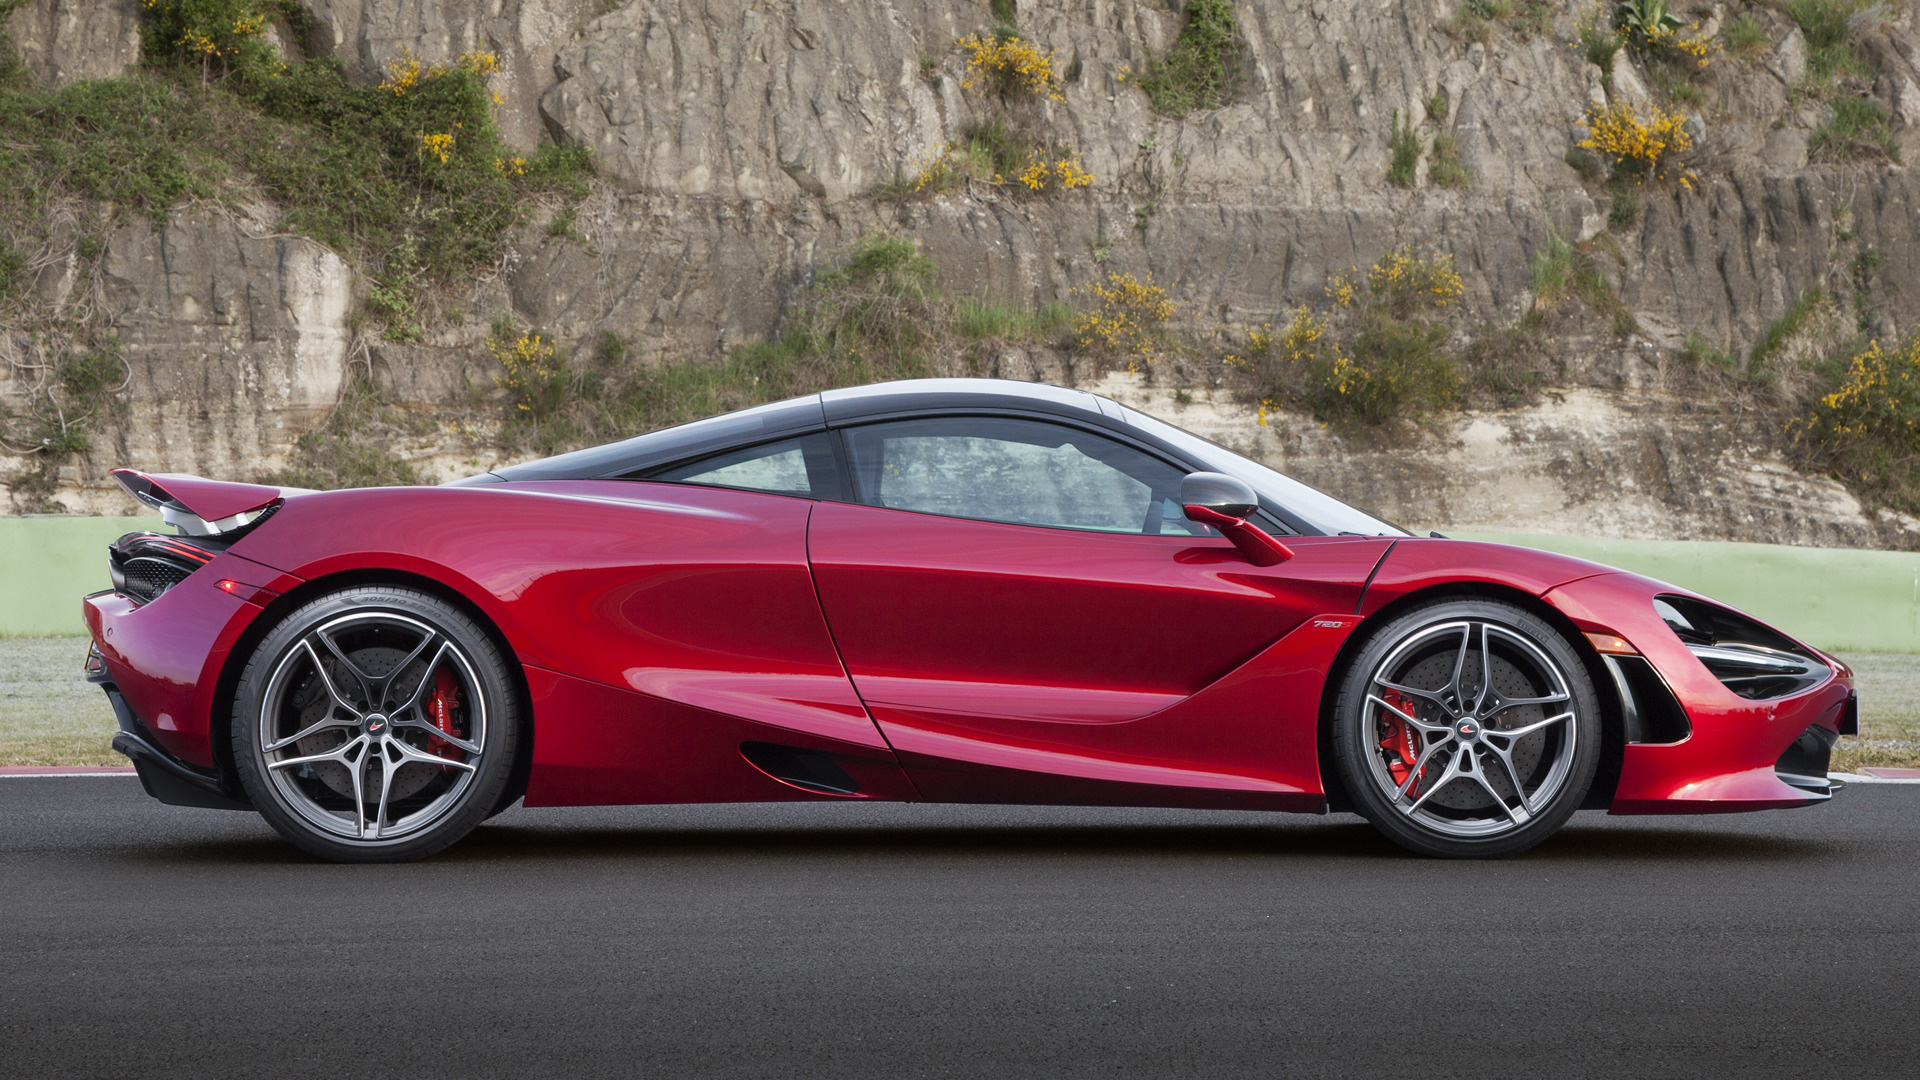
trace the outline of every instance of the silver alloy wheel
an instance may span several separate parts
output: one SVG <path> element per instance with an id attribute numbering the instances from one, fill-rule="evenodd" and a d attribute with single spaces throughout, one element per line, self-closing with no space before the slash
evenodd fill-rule
<path id="1" fill-rule="evenodd" d="M 1451 837 L 1481 839 L 1519 830 L 1550 804 L 1567 782 L 1578 750 L 1579 728 L 1567 677 L 1551 657 L 1528 637 L 1496 622 L 1468 618 L 1422 627 L 1392 648 L 1368 675 L 1362 731 L 1372 733 L 1366 757 L 1371 775 L 1392 809 L 1421 827 Z"/>
<path id="2" fill-rule="evenodd" d="M 304 633 L 282 654 L 268 682 L 259 716 L 259 746 L 266 774 L 285 805 L 315 827 L 336 837 L 371 844 L 393 843 L 431 827 L 455 809 L 478 774 L 488 747 L 486 702 L 471 659 L 451 638 L 424 622 L 399 613 L 376 611 L 347 614 Z"/>

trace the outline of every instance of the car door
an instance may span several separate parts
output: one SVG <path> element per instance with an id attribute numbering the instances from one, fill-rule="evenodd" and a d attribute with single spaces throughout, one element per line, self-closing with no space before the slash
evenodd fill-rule
<path id="1" fill-rule="evenodd" d="M 843 441 L 856 503 L 817 503 L 809 527 L 809 556 L 831 633 L 861 697 L 925 796 L 938 800 L 1252 805 L 1268 797 L 1319 792 L 1309 745 L 1303 757 L 1273 743 L 1241 693 L 1209 706 L 1208 690 L 1271 659 L 1277 643 L 1318 614 L 1352 612 L 1363 584 L 1389 542 L 1365 538 L 1299 538 L 1296 558 L 1274 567 L 1254 567 L 1214 531 L 1185 520 L 1177 497 L 1185 467 L 1121 439 L 1053 419 L 1000 416 L 939 416 L 849 427 Z"/>

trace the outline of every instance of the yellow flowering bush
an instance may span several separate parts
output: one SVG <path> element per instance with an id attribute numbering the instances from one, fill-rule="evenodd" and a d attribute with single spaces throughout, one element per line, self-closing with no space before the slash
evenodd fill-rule
<path id="1" fill-rule="evenodd" d="M 143 48 L 153 59 L 188 59 L 205 75 L 225 75 L 235 71 L 269 72 L 282 66 L 278 56 L 265 39 L 268 16 L 266 0 L 141 0 L 146 17 L 143 27 Z"/>
<path id="2" fill-rule="evenodd" d="M 1326 294 L 1338 307 L 1349 308 L 1362 301 L 1370 299 L 1388 306 L 1396 316 L 1404 318 L 1421 308 L 1443 308 L 1461 298 L 1465 287 L 1450 254 L 1415 255 L 1404 250 L 1390 254 L 1361 273 L 1357 269 L 1332 276 L 1325 287 Z"/>
<path id="3" fill-rule="evenodd" d="M 489 336 L 486 343 L 488 351 L 503 369 L 503 374 L 495 378 L 496 385 L 507 392 L 511 402 L 518 411 L 527 412 L 541 411 L 548 402 L 560 371 L 553 347 L 536 334 L 522 332 L 516 335 L 509 331 Z"/>
<path id="4" fill-rule="evenodd" d="M 1285 405 L 1305 409 L 1321 421 L 1373 426 L 1456 404 L 1463 378 L 1448 348 L 1448 328 L 1437 316 L 1462 298 L 1465 288 L 1449 254 L 1391 253 L 1366 269 L 1331 275 L 1324 288 L 1332 308 L 1318 316 L 1303 304 L 1293 311 L 1280 331 L 1267 324 L 1250 332 L 1246 355 L 1228 355 L 1227 360 L 1250 371 L 1262 412 Z"/>
<path id="5" fill-rule="evenodd" d="M 1836 388 L 1814 399 L 1805 414 L 1787 426 L 1797 445 L 1814 455 L 1816 463 L 1904 511 L 1920 512 L 1920 333 L 1889 349 L 1875 340 L 1848 361 Z"/>
<path id="6" fill-rule="evenodd" d="M 461 55 L 454 64 L 446 65 L 424 65 L 408 47 L 403 46 L 399 55 L 388 61 L 385 77 L 379 85 L 380 90 L 402 97 L 414 92 L 424 83 L 462 70 L 482 80 L 500 71 L 498 54 L 488 51 L 472 52 Z M 494 104 L 502 103 L 499 95 L 493 95 Z"/>
<path id="7" fill-rule="evenodd" d="M 1609 105 L 1590 104 L 1586 121 L 1590 134 L 1579 146 L 1610 158 L 1617 171 L 1644 176 L 1658 176 L 1663 161 L 1691 149 L 1693 141 L 1686 129 L 1686 118 L 1681 112 L 1664 110 L 1657 104 L 1649 103 L 1644 116 L 1627 102 L 1617 100 Z"/>
<path id="8" fill-rule="evenodd" d="M 1097 279 L 1074 289 L 1073 295 L 1092 299 L 1096 305 L 1081 315 L 1075 325 L 1076 340 L 1083 350 L 1127 359 L 1131 370 L 1141 361 L 1149 361 L 1158 353 L 1163 324 L 1177 312 L 1178 306 L 1153 279 L 1150 272 L 1141 277 L 1129 272 L 1109 272 L 1103 280 Z"/>
<path id="9" fill-rule="evenodd" d="M 436 158 L 442 164 L 449 163 L 454 143 L 454 135 L 450 133 L 423 133 L 419 135 L 420 143 L 419 155 Z"/>
<path id="10" fill-rule="evenodd" d="M 1021 91 L 1063 101 L 1061 76 L 1054 64 L 1055 50 L 1043 51 L 1026 41 L 1015 36 L 971 34 L 955 42 L 957 46 L 968 51 L 969 57 L 962 83 L 963 89 L 976 90 L 991 84 L 1002 93 Z"/>
<path id="11" fill-rule="evenodd" d="M 1073 152 L 1062 147 L 1038 145 L 1024 141 L 1008 132 L 1004 124 L 984 125 L 970 133 L 965 145 L 947 142 L 932 158 L 913 166 L 913 178 L 903 191 L 896 185 L 891 190 L 893 194 L 931 194 L 951 189 L 963 183 L 976 183 L 1024 194 L 1039 194 L 1090 187 L 1096 180 Z"/>

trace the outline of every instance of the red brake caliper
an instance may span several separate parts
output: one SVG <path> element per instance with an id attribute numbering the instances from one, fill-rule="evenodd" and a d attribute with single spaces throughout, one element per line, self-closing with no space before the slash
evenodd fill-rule
<path id="1" fill-rule="evenodd" d="M 434 726 L 447 734 L 460 736 L 455 726 L 455 715 L 460 706 L 457 686 L 453 673 L 448 667 L 442 666 L 436 672 L 434 690 L 427 704 L 427 712 Z M 439 738 L 428 737 L 426 749 L 430 754 L 444 755 L 456 748 Z M 451 766 L 440 766 L 441 771 L 446 772 Z"/>
<path id="2" fill-rule="evenodd" d="M 1413 701 L 1397 691 L 1387 690 L 1380 697 L 1393 708 L 1381 710 L 1381 719 L 1385 722 L 1386 732 L 1379 744 L 1388 754 L 1388 769 L 1396 785 L 1404 784 L 1420 754 L 1420 742 L 1412 726 L 1393 710 L 1409 715 L 1418 715 Z M 1408 790 L 1407 795 L 1417 795 L 1419 784 L 1417 780 Z"/>

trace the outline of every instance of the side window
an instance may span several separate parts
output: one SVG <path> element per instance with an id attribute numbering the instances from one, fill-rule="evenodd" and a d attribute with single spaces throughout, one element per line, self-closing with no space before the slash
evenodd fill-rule
<path id="1" fill-rule="evenodd" d="M 651 473 L 645 479 L 715 486 L 811 498 L 839 498 L 840 482 L 827 435 L 811 435 L 719 454 Z"/>
<path id="2" fill-rule="evenodd" d="M 855 427 L 845 433 L 859 501 L 882 507 L 990 521 L 1135 534 L 1212 535 L 1211 529 L 1186 521 L 1177 499 L 1182 470 L 1122 443 L 1067 426 L 1032 420 L 988 417 L 940 417 Z"/>

